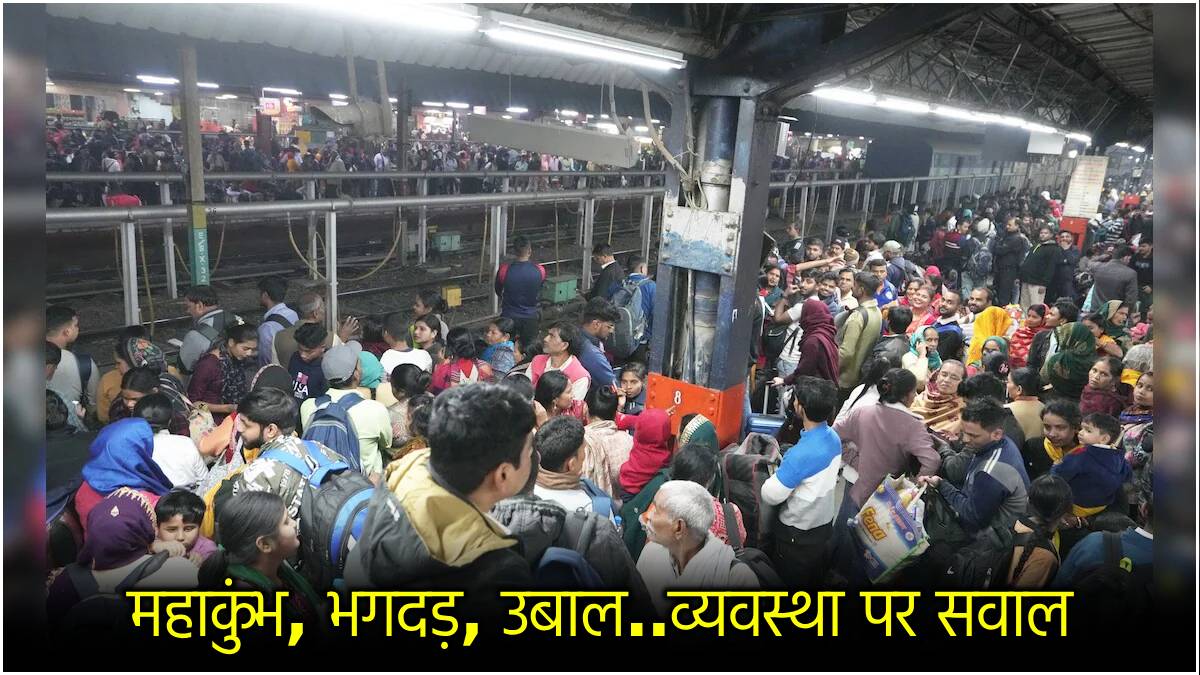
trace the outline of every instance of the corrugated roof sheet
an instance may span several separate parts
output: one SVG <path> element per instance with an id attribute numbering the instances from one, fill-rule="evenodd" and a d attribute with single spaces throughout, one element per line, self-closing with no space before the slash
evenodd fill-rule
<path id="1" fill-rule="evenodd" d="M 1153 34 L 1140 26 L 1153 29 L 1153 10 L 1151 5 L 1115 4 L 1049 4 L 1035 6 L 1034 11 L 1052 21 L 1068 33 L 1078 46 L 1094 55 L 1105 68 L 1132 93 L 1153 101 Z"/>
<path id="2" fill-rule="evenodd" d="M 341 28 L 345 26 L 351 30 L 354 51 L 358 57 L 442 68 L 544 78 L 584 84 L 606 84 L 614 75 L 618 87 L 637 88 L 639 83 L 627 67 L 555 55 L 518 54 L 490 44 L 474 44 L 453 35 L 388 23 L 384 17 L 372 23 L 352 17 L 323 16 L 285 4 L 52 4 L 47 4 L 47 12 L 54 17 L 78 19 L 225 42 L 259 43 L 325 56 L 341 56 L 344 46 Z M 397 3 L 394 10 L 403 12 L 403 4 Z"/>

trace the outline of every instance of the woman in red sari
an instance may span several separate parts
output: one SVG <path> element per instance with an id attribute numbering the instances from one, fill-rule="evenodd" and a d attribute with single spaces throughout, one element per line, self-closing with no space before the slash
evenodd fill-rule
<path id="1" fill-rule="evenodd" d="M 1009 347 L 1009 362 L 1012 369 L 1026 367 L 1029 350 L 1034 338 L 1038 333 L 1049 329 L 1045 324 L 1045 316 L 1048 308 L 1043 304 L 1036 304 L 1030 306 L 1026 312 L 1024 321 L 1011 337 Z"/>

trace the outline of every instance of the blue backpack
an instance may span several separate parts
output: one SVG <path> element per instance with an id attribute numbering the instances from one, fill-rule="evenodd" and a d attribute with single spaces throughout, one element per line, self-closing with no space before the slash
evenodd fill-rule
<path id="1" fill-rule="evenodd" d="M 328 394 L 316 398 L 316 408 L 311 421 L 304 431 L 303 439 L 319 442 L 344 458 L 353 469 L 361 471 L 361 461 L 359 439 L 349 415 L 350 408 L 363 401 L 362 397 L 352 392 L 334 402 Z"/>
<path id="2" fill-rule="evenodd" d="M 593 482 L 586 478 L 581 478 L 581 484 L 583 491 L 590 497 L 592 504 L 592 511 L 602 517 L 612 520 L 614 515 L 612 498 L 604 492 Z"/>
<path id="3" fill-rule="evenodd" d="M 300 508 L 301 570 L 319 592 L 340 587 L 347 556 L 361 536 L 368 511 L 368 503 L 376 486 L 347 463 L 328 458 L 313 441 L 305 441 L 303 445 L 307 458 L 301 458 L 282 449 L 269 449 L 260 457 L 282 463 L 303 476 L 306 482 Z"/>
<path id="4" fill-rule="evenodd" d="M 605 586 L 603 581 L 595 569 L 584 556 L 593 538 L 597 519 L 587 518 L 574 549 L 552 546 L 546 549 L 534 569 L 534 578 L 539 587 L 558 590 L 601 589 Z"/>

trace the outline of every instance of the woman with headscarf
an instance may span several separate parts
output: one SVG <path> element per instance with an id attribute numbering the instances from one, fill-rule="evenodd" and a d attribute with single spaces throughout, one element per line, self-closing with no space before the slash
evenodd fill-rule
<path id="1" fill-rule="evenodd" d="M 1132 344 L 1132 339 L 1126 328 L 1130 310 L 1129 305 L 1119 300 L 1111 300 L 1103 304 L 1097 313 L 1103 317 L 1101 327 L 1104 334 L 1110 337 L 1120 345 L 1123 351 L 1127 351 Z"/>
<path id="2" fill-rule="evenodd" d="M 623 494 L 622 501 L 638 493 L 658 472 L 669 464 L 671 459 L 671 425 L 667 412 L 661 409 L 647 408 L 639 416 L 626 418 L 636 420 L 633 445 L 629 458 L 619 471 L 619 483 Z"/>
<path id="3" fill-rule="evenodd" d="M 793 385 L 797 377 L 805 375 L 816 377 L 834 382 L 838 382 L 839 360 L 835 324 L 826 304 L 818 299 L 809 299 L 804 302 L 802 314 L 798 322 L 801 332 L 798 347 L 800 357 L 794 371 L 784 379 L 775 378 L 779 384 Z"/>
<path id="4" fill-rule="evenodd" d="M 1005 337 L 1014 321 L 1005 310 L 999 307 L 990 306 L 975 316 L 973 335 L 967 357 L 968 363 L 973 364 L 981 362 L 984 344 L 989 339 L 997 336 Z"/>
<path id="5" fill-rule="evenodd" d="M 681 421 L 681 430 L 676 444 L 680 447 L 689 444 L 700 444 L 710 448 L 714 453 L 720 450 L 715 425 L 702 414 L 693 413 L 683 417 Z"/>
<path id="6" fill-rule="evenodd" d="M 993 336 L 984 341 L 982 352 L 978 361 L 971 362 L 968 366 L 968 376 L 974 375 L 985 370 L 985 362 L 990 354 L 998 354 L 1007 364 L 1009 343 L 1006 338 L 999 336 Z"/>
<path id="7" fill-rule="evenodd" d="M 1050 329 L 1045 324 L 1045 316 L 1047 312 L 1047 306 L 1043 304 L 1030 305 L 1025 314 L 1025 318 L 1021 325 L 1014 333 L 1009 342 L 1009 362 L 1012 369 L 1025 368 L 1030 347 L 1035 336 L 1039 333 Z"/>
<path id="8" fill-rule="evenodd" d="M 143 494 L 153 507 L 158 498 L 171 490 L 174 485 L 153 459 L 153 432 L 147 420 L 138 417 L 119 420 L 103 427 L 89 448 L 89 459 L 82 469 L 83 482 L 75 493 L 75 506 L 86 535 L 89 512 L 107 495 L 118 488 L 129 488 Z"/>
<path id="9" fill-rule="evenodd" d="M 133 589 L 194 589 L 197 585 L 198 567 L 185 557 L 169 557 L 166 552 L 151 554 L 151 547 L 155 541 L 157 526 L 153 505 L 141 491 L 123 487 L 117 489 L 98 501 L 83 520 L 88 535 L 77 562 L 66 568 L 55 577 L 49 588 L 47 599 L 48 618 L 52 626 L 60 625 L 72 607 L 93 594 L 120 594 Z M 77 587 L 75 581 L 85 576 L 89 577 L 94 585 L 90 590 Z"/>
<path id="10" fill-rule="evenodd" d="M 928 380 L 930 372 L 936 372 L 942 365 L 942 358 L 938 351 L 940 336 L 936 329 L 931 326 L 927 326 L 922 329 L 914 332 L 909 341 L 910 347 L 909 352 L 903 355 L 901 359 L 901 366 L 906 370 L 913 373 L 917 380 L 917 391 L 923 391 Z"/>
<path id="11" fill-rule="evenodd" d="M 958 393 L 958 388 L 966 376 L 966 368 L 960 361 L 948 360 L 930 376 L 925 391 L 918 395 L 911 407 L 911 411 L 921 416 L 930 430 L 946 441 L 957 441 L 961 430 L 961 411 L 964 406 L 964 402 Z"/>
<path id="12" fill-rule="evenodd" d="M 1049 383 L 1058 395 L 1078 401 L 1088 381 L 1089 372 L 1096 358 L 1095 347 L 1096 339 L 1087 326 L 1080 322 L 1075 322 L 1059 326 L 1056 330 L 1058 349 L 1045 363 L 1041 372 L 1042 380 Z"/>

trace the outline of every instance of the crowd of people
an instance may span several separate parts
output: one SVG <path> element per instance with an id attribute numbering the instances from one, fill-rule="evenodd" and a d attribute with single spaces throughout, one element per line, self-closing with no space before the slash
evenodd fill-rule
<path id="1" fill-rule="evenodd" d="M 348 173 L 408 170 L 447 174 L 490 171 L 545 172 L 605 171 L 614 168 L 571 158 L 481 143 L 415 140 L 403 147 L 394 140 L 346 136 L 302 148 L 286 139 L 275 139 L 269 148 L 258 148 L 251 137 L 225 131 L 202 136 L 205 172 L 305 172 Z M 61 120 L 53 122 L 46 131 L 46 170 L 50 172 L 110 173 L 139 172 L 177 172 L 187 167 L 183 149 L 169 132 L 179 132 L 176 124 L 100 120 L 89 130 L 67 128 Z M 53 183 L 46 186 L 48 207 L 156 205 L 161 203 L 158 185 L 152 182 L 121 182 L 117 175 L 111 183 Z M 213 202 L 296 200 L 305 198 L 304 182 L 296 180 L 206 182 L 206 201 Z M 318 195 L 330 198 L 345 196 L 354 198 L 415 194 L 415 182 L 398 180 L 354 180 L 334 178 L 318 181 Z M 447 177 L 430 179 L 429 194 L 498 192 L 502 189 L 502 178 Z M 526 191 L 577 188 L 580 180 L 571 177 L 547 176 L 510 179 L 509 190 Z M 660 171 L 663 162 L 655 149 L 646 148 L 634 169 Z M 632 184 L 633 177 L 607 176 L 594 179 L 593 187 L 618 187 Z"/>
<path id="2" fill-rule="evenodd" d="M 79 332 L 79 313 L 60 304 L 46 309 L 46 403 L 52 574 L 48 580 L 51 621 L 69 625 L 81 600 L 119 588 L 220 588 L 228 576 L 238 588 L 292 591 L 290 613 L 319 617 L 326 589 L 445 587 L 470 591 L 549 584 L 626 589 L 640 612 L 663 614 L 668 589 L 857 586 L 868 582 L 850 520 L 887 476 L 913 476 L 944 515 L 926 553 L 904 579 L 937 585 L 971 546 L 1008 552 L 998 586 L 1017 588 L 1073 587 L 1105 570 L 1112 531 L 1124 557 L 1139 571 L 1151 565 L 1153 423 L 1152 206 L 1118 209 L 1084 258 L 1057 223 L 1057 201 L 1048 196 L 1015 191 L 972 198 L 939 214 L 895 207 L 854 238 L 805 238 L 793 224 L 786 240 L 765 254 L 749 380 L 747 430 L 764 416 L 779 419 L 776 434 L 750 433 L 740 445 L 722 448 L 712 419 L 646 405 L 648 349 L 654 337 L 655 280 L 639 254 L 618 262 L 607 244 L 592 249 L 595 270 L 578 319 L 539 320 L 545 272 L 526 237 L 518 236 L 493 282 L 502 312 L 482 326 L 453 325 L 438 289 L 420 290 L 402 312 L 330 322 L 322 294 L 307 290 L 291 298 L 286 280 L 266 277 L 258 285 L 263 318 L 257 326 L 223 308 L 215 289 L 195 286 L 183 295 L 193 323 L 172 356 L 140 326 L 125 327 L 113 344 L 115 369 L 102 373 L 91 356 L 71 351 Z M 732 497 L 729 453 L 771 466 L 743 499 Z M 351 532 L 352 546 L 302 545 L 333 530 Z"/>

